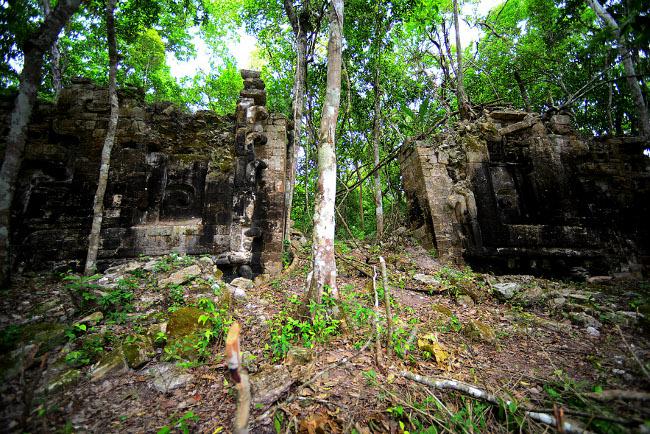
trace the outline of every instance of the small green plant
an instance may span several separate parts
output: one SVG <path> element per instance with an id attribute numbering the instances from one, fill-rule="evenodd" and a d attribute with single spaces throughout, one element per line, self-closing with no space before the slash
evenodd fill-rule
<path id="1" fill-rule="evenodd" d="M 331 336 L 338 334 L 341 321 L 333 318 L 330 313 L 330 309 L 334 304 L 334 300 L 331 296 L 328 291 L 324 291 L 323 298 L 323 303 L 319 304 L 312 301 L 309 307 L 311 315 L 311 320 L 300 320 L 293 317 L 284 309 L 270 321 L 270 329 L 271 337 L 269 345 L 275 360 L 283 358 L 289 350 L 293 344 L 301 342 L 304 347 L 311 348 L 317 343 L 323 343 Z"/>
<path id="2" fill-rule="evenodd" d="M 120 279 L 117 283 L 117 287 L 111 290 L 105 295 L 100 298 L 97 303 L 106 315 L 108 320 L 117 323 L 123 323 L 126 319 L 127 313 L 132 312 L 134 308 L 132 304 L 134 296 L 133 289 L 138 288 L 138 284 L 135 280 L 128 278 Z"/>
<path id="3" fill-rule="evenodd" d="M 96 283 L 94 283 L 102 277 L 101 273 L 90 276 L 86 276 L 73 274 L 69 272 L 61 279 L 67 284 L 63 287 L 69 295 L 76 309 L 79 310 L 86 308 L 90 304 L 96 302 L 97 297 L 93 291 L 101 288 L 101 286 Z"/>
<path id="4" fill-rule="evenodd" d="M 129 275 L 130 274 L 134 277 L 139 279 L 143 279 L 145 277 L 146 273 L 146 271 L 141 268 L 137 268 L 137 269 L 129 271 Z"/>
<path id="5" fill-rule="evenodd" d="M 401 327 L 398 327 L 392 330 L 392 338 L 391 342 L 396 355 L 403 359 L 407 352 L 411 350 L 411 344 L 407 343 L 411 332 Z"/>
<path id="6" fill-rule="evenodd" d="M 156 273 L 163 272 L 167 272 L 171 270 L 171 264 L 164 258 L 155 262 L 153 267 L 153 271 Z"/>
<path id="7" fill-rule="evenodd" d="M 73 366 L 84 366 L 90 364 L 91 359 L 86 352 L 82 351 L 72 351 L 66 355 L 65 360 L 68 365 Z"/>
<path id="8" fill-rule="evenodd" d="M 378 384 L 377 377 L 377 372 L 373 369 L 369 369 L 371 370 L 364 371 L 363 370 L 362 375 L 366 381 L 366 383 L 370 386 L 375 386 Z"/>
<path id="9" fill-rule="evenodd" d="M 82 367 L 97 361 L 103 352 L 108 336 L 98 334 L 94 334 L 78 338 L 74 350 L 67 353 L 65 359 L 66 363 L 74 367 Z"/>
<path id="10" fill-rule="evenodd" d="M 189 411 L 175 421 L 170 424 L 171 426 L 166 425 L 160 428 L 157 432 L 157 434 L 169 434 L 173 432 L 179 432 L 183 434 L 189 434 L 190 430 L 189 422 L 198 422 L 200 418 L 193 411 Z"/>
<path id="11" fill-rule="evenodd" d="M 165 332 L 161 331 L 160 331 L 158 332 L 157 332 L 154 338 L 154 343 L 158 345 L 163 345 L 167 342 L 168 338 L 167 334 Z"/>
<path id="12" fill-rule="evenodd" d="M 293 254 L 291 250 L 291 245 L 290 240 L 286 239 L 285 239 L 283 243 L 283 247 L 282 258 L 283 269 L 285 269 L 292 263 L 293 259 Z"/>
<path id="13" fill-rule="evenodd" d="M 181 285 L 177 284 L 169 285 L 169 296 L 170 304 L 174 307 L 179 307 L 185 304 L 184 295 L 184 289 Z"/>

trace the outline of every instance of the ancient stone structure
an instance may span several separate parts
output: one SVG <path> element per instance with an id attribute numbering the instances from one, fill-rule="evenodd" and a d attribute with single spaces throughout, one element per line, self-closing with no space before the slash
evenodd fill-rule
<path id="1" fill-rule="evenodd" d="M 235 116 L 221 117 L 207 110 L 189 114 L 168 103 L 145 104 L 143 92 L 130 87 L 119 91 L 120 109 L 119 122 L 106 195 L 99 258 L 100 267 L 111 260 L 142 255 L 160 255 L 172 252 L 192 254 L 210 254 L 225 272 L 249 277 L 253 274 L 278 272 L 281 266 L 287 124 L 283 117 L 267 113 L 264 84 L 256 71 L 242 71 L 244 85 Z M 33 117 L 13 209 L 13 245 L 14 267 L 20 270 L 78 266 L 85 257 L 102 144 L 108 119 L 107 89 L 78 78 L 61 93 L 58 104 L 40 103 Z M 11 109 L 11 100 L 5 100 L 0 107 L 5 114 Z"/>
<path id="2" fill-rule="evenodd" d="M 564 114 L 548 115 L 544 118 L 531 113 L 508 111 L 491 111 L 476 121 L 460 123 L 456 129 L 420 142 L 402 152 L 400 162 L 409 205 L 412 228 L 427 247 L 435 247 L 441 258 L 455 262 L 467 262 L 480 268 L 503 272 L 524 272 L 567 275 L 585 273 L 643 273 L 650 265 L 650 229 L 646 222 L 650 205 L 650 159 L 643 152 L 650 146 L 635 137 L 582 139 L 572 129 L 569 116 Z"/>

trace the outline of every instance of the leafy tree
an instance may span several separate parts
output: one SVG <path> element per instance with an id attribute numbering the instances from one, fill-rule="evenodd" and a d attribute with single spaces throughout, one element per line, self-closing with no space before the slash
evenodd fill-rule
<path id="1" fill-rule="evenodd" d="M 42 68 L 45 54 L 52 48 L 62 28 L 79 7 L 80 0 L 61 0 L 54 9 L 23 43 L 23 57 L 24 61 L 20 77 L 20 84 L 11 115 L 10 128 L 7 137 L 4 157 L 0 171 L 0 285 L 4 285 L 8 281 L 11 264 L 10 239 L 10 227 L 11 207 L 15 190 L 17 178 L 21 167 L 27 132 L 27 126 L 31 117 L 33 107 L 36 101 L 37 91 L 41 80 Z"/>
<path id="2" fill-rule="evenodd" d="M 335 225 L 336 177 L 336 156 L 335 145 L 336 129 L 340 103 L 343 33 L 343 20 L 344 4 L 343 0 L 333 0 L 330 9 L 330 36 L 328 45 L 327 87 L 319 133 L 318 166 L 319 176 L 315 204 L 313 246 L 312 244 L 313 266 L 312 279 L 307 297 L 309 301 L 314 301 L 320 305 L 324 288 L 328 286 L 336 298 L 338 295 L 336 280 L 336 264 L 334 247 Z"/>

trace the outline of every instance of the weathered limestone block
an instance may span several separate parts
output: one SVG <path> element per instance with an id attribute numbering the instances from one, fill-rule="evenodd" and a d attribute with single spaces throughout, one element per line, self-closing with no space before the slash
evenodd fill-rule
<path id="1" fill-rule="evenodd" d="M 221 263 L 248 266 L 255 275 L 267 271 L 264 266 L 267 256 L 281 259 L 281 249 L 267 255 L 266 250 L 277 247 L 277 243 L 266 243 L 261 235 L 282 226 L 284 202 L 281 196 L 267 200 L 277 182 L 284 183 L 286 155 L 286 120 L 270 115 L 264 104 L 266 99 L 263 82 L 256 71 L 242 71 L 245 88 L 234 115 L 223 117 L 209 111 L 200 111 L 192 115 L 169 103 L 144 104 L 144 92 L 133 88 L 119 89 L 120 115 L 104 206 L 105 210 L 99 256 L 103 263 L 140 254 L 159 255 L 173 252 L 217 255 Z M 56 106 L 46 103 L 37 105 L 29 131 L 24 166 L 16 195 L 13 241 L 16 267 L 22 269 L 58 266 L 65 269 L 82 265 L 89 231 L 101 152 L 109 115 L 107 90 L 84 79 L 75 79 L 70 87 L 63 90 Z M 0 118 L 7 120 L 11 107 L 10 98 L 0 98 Z M 274 127 L 274 136 L 270 141 L 266 131 L 268 126 Z M 272 142 L 268 151 L 258 152 Z M 225 268 L 227 275 L 237 270 Z"/>
<path id="2" fill-rule="evenodd" d="M 629 269 L 650 270 L 650 229 L 641 217 L 650 211 L 650 183 L 646 182 L 650 171 L 650 159 L 641 155 L 648 145 L 635 138 L 618 138 L 582 140 L 573 132 L 569 115 L 555 113 L 541 118 L 537 115 L 514 111 L 494 111 L 472 123 L 465 123 L 457 129 L 415 143 L 414 149 L 401 152 L 400 161 L 412 228 L 429 234 L 441 257 L 462 256 L 473 265 L 498 271 L 569 275 L 579 268 L 600 275 Z"/>
<path id="3" fill-rule="evenodd" d="M 260 106 L 264 106 L 266 103 L 266 91 L 262 89 L 256 89 L 250 88 L 252 89 L 244 89 L 240 92 L 240 96 L 245 99 L 249 99 L 249 98 L 254 100 L 254 104 Z"/>

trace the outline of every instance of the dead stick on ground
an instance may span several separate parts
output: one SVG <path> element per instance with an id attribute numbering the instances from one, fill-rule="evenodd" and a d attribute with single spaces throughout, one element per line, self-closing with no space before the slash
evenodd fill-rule
<path id="1" fill-rule="evenodd" d="M 615 325 L 615 326 L 625 345 L 627 346 L 628 350 L 631 354 L 639 366 L 642 372 L 649 381 L 650 379 L 650 374 L 647 370 L 644 365 L 639 359 L 631 346 L 627 341 L 623 333 L 618 324 Z"/>
<path id="2" fill-rule="evenodd" d="M 236 412 L 233 424 L 233 432 L 236 434 L 247 434 L 249 431 L 248 426 L 251 398 L 250 385 L 248 375 L 244 370 L 240 370 L 240 364 L 241 360 L 239 343 L 240 327 L 239 323 L 235 322 L 231 326 L 228 332 L 226 340 L 226 361 L 233 381 L 235 382 L 237 391 L 237 403 Z"/>
<path id="3" fill-rule="evenodd" d="M 377 289 L 376 285 L 377 273 L 376 268 L 377 267 L 373 266 L 373 287 L 375 303 L 374 314 L 375 336 L 375 363 L 377 367 L 381 367 L 380 360 L 380 352 L 381 346 L 380 339 L 379 316 L 379 306 Z"/>
<path id="4" fill-rule="evenodd" d="M 449 379 L 432 379 L 406 371 L 402 371 L 400 375 L 405 378 L 424 384 L 431 387 L 443 390 L 454 390 L 465 394 L 477 399 L 480 399 L 491 403 L 495 405 L 501 405 L 501 403 L 509 405 L 512 401 L 501 399 L 472 385 Z M 557 427 L 558 423 L 557 419 L 550 414 L 526 410 L 525 414 L 532 419 L 538 422 Z M 561 429 L 566 433 L 576 433 L 585 434 L 590 432 L 579 427 L 574 423 L 565 420 L 561 422 Z"/>
<path id="5" fill-rule="evenodd" d="M 621 390 L 613 389 L 611 390 L 606 390 L 601 392 L 587 393 L 586 392 L 585 396 L 598 401 L 610 401 L 619 399 L 623 400 L 638 401 L 650 401 L 650 393 L 640 391 L 628 390 Z"/>
<path id="6" fill-rule="evenodd" d="M 359 262 L 357 261 L 351 261 L 343 255 L 335 254 L 336 258 L 343 260 L 345 262 L 354 268 L 361 273 L 368 277 L 372 277 L 372 275 L 368 272 L 357 266 L 354 262 Z M 366 265 L 367 267 L 367 264 L 363 264 Z"/>
<path id="7" fill-rule="evenodd" d="M 391 354 L 392 323 L 392 316 L 390 302 L 390 297 L 386 264 L 384 259 L 381 255 L 379 258 L 382 273 L 384 292 L 384 299 L 386 312 L 387 324 L 387 338 L 386 353 L 388 358 L 390 358 Z"/>

